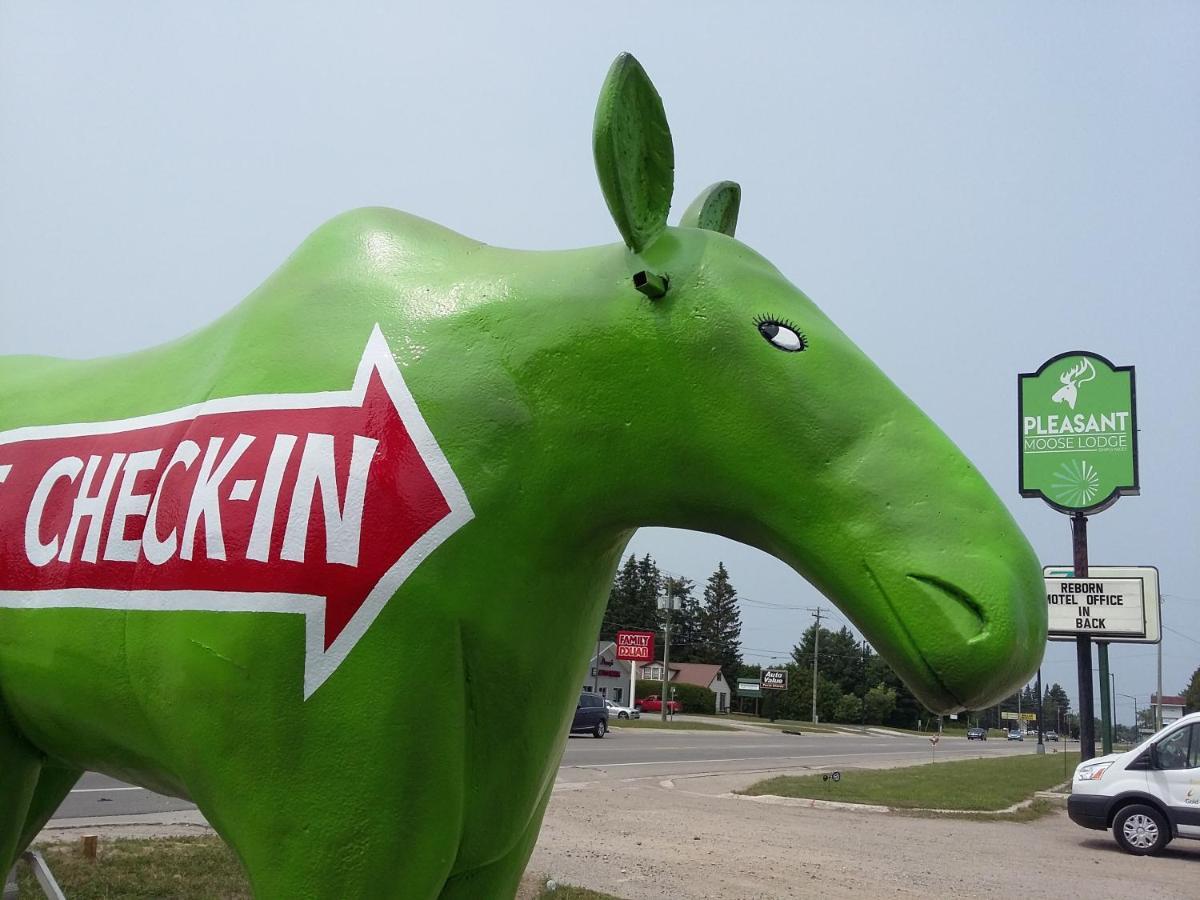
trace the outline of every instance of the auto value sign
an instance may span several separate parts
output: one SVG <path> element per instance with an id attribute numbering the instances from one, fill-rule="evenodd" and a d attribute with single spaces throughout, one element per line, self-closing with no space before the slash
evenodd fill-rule
<path id="1" fill-rule="evenodd" d="M 1049 639 L 1072 640 L 1080 634 L 1112 642 L 1133 643 L 1157 643 L 1161 638 L 1158 581 L 1158 573 L 1154 567 L 1089 567 L 1087 578 L 1076 579 L 1070 566 L 1044 567 L 1048 607 Z"/>
<path id="2" fill-rule="evenodd" d="M 623 660 L 646 661 L 654 661 L 654 633 L 641 631 L 620 631 L 617 635 L 617 644 L 616 657 Z"/>
<path id="3" fill-rule="evenodd" d="M 1019 433 L 1019 488 L 1023 497 L 1040 497 L 1062 513 L 1095 513 L 1109 507 L 1119 496 L 1139 493 L 1134 366 L 1118 367 L 1091 351 L 1074 351 L 1051 358 L 1034 373 L 1018 375 Z"/>
<path id="4" fill-rule="evenodd" d="M 760 688 L 772 690 L 786 690 L 788 686 L 788 673 L 786 669 L 763 669 L 760 674 Z"/>

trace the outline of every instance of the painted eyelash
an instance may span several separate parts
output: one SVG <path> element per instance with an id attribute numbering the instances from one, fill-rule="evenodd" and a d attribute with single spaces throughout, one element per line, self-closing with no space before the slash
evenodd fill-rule
<path id="1" fill-rule="evenodd" d="M 799 338 L 801 345 L 800 350 L 807 349 L 809 342 L 807 336 L 801 331 L 797 325 L 790 320 L 771 315 L 761 314 L 754 317 L 754 323 L 756 327 L 760 326 L 765 323 L 769 323 L 785 327 L 794 332 Z"/>
<path id="2" fill-rule="evenodd" d="M 761 314 L 754 317 L 754 323 L 756 326 L 768 322 L 778 325 L 782 325 L 799 334 L 801 333 L 797 325 L 787 319 L 772 315 Z"/>

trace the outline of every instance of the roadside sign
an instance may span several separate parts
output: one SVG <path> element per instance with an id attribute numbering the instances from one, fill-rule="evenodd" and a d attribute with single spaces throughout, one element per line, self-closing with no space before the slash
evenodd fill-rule
<path id="1" fill-rule="evenodd" d="M 1075 351 L 1052 357 L 1035 372 L 1018 375 L 1019 489 L 1023 497 L 1039 497 L 1061 513 L 1094 513 L 1109 507 L 1119 496 L 1139 494 L 1134 366 L 1115 366 L 1100 355 L 1086 351 Z"/>
<path id="2" fill-rule="evenodd" d="M 1043 569 L 1048 605 L 1049 640 L 1073 640 L 1080 634 L 1103 640 L 1122 643 L 1158 643 L 1161 639 L 1160 600 L 1157 568 L 1151 567 L 1089 566 L 1087 578 L 1076 579 L 1070 566 L 1048 566 Z"/>
<path id="3" fill-rule="evenodd" d="M 1036 713 L 1029 712 L 1001 711 L 1000 716 L 1001 720 L 1026 721 L 1036 721 Z"/>
<path id="4" fill-rule="evenodd" d="M 771 690 L 786 690 L 788 686 L 788 671 L 785 669 L 762 669 L 760 676 L 760 688 Z"/>
<path id="5" fill-rule="evenodd" d="M 617 635 L 617 644 L 616 655 L 617 659 L 650 662 L 655 660 L 654 633 L 641 631 L 620 631 Z"/>
<path id="6" fill-rule="evenodd" d="M 761 695 L 760 685 L 758 681 L 754 679 L 743 679 L 739 678 L 737 682 L 737 692 L 738 696 L 749 697 L 756 697 Z"/>

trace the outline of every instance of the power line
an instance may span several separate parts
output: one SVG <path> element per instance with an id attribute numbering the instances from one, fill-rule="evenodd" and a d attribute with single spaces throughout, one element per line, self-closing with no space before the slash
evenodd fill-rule
<path id="1" fill-rule="evenodd" d="M 1164 624 L 1162 627 L 1166 630 L 1193 643 L 1200 644 L 1200 641 L 1171 627 Z"/>

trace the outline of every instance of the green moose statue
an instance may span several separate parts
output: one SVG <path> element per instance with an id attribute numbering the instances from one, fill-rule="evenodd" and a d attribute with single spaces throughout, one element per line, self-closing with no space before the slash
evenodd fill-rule
<path id="1" fill-rule="evenodd" d="M 1047 626 L 1040 571 L 1030 546 L 997 496 L 949 440 L 774 266 L 734 238 L 741 190 L 729 181 L 713 185 L 668 228 L 675 159 L 661 100 L 639 63 L 624 54 L 611 67 L 595 112 L 594 149 L 599 181 L 623 243 L 557 253 L 495 249 L 413 216 L 387 209 L 354 210 L 322 226 L 244 303 L 203 330 L 151 350 L 91 361 L 6 356 L 0 363 L 0 873 L 7 872 L 87 769 L 193 801 L 241 858 L 258 898 L 497 898 L 513 896 L 535 842 L 616 565 L 636 528 L 652 524 L 713 532 L 759 548 L 794 567 L 846 614 L 932 711 L 985 707 L 1023 683 L 1040 661 Z M 536 703 L 498 703 L 506 687 L 545 690 Z"/>

